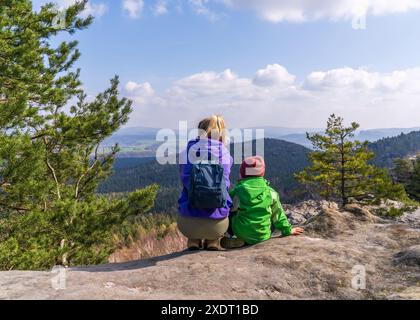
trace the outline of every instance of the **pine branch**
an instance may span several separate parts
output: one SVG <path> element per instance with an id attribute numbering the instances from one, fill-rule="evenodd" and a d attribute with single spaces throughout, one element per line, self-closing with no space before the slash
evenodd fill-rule
<path id="1" fill-rule="evenodd" d="M 23 207 L 19 207 L 11 205 L 5 204 L 7 203 L 1 203 L 0 201 L 0 206 L 4 208 L 5 208 L 17 211 L 24 211 L 26 212 L 30 210 L 28 209 Z"/>
<path id="2" fill-rule="evenodd" d="M 61 196 L 60 185 L 55 170 L 50 163 L 49 160 L 47 153 L 46 152 L 45 158 L 47 166 L 51 173 L 54 179 L 56 185 L 56 189 L 57 193 L 56 194 L 58 199 L 61 200 Z M 44 135 L 43 140 L 45 144 L 47 148 L 48 147 L 48 143 L 46 138 Z"/>

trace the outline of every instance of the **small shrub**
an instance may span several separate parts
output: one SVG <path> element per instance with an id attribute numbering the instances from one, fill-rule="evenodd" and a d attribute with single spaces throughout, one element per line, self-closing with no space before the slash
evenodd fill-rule
<path id="1" fill-rule="evenodd" d="M 401 205 L 394 205 L 390 204 L 386 205 L 382 204 L 383 205 L 379 206 L 373 210 L 376 214 L 383 217 L 388 218 L 394 219 L 399 217 L 405 213 L 409 213 L 415 211 L 419 206 L 420 205 L 416 202 L 411 200 L 407 200 Z"/>
<path id="2" fill-rule="evenodd" d="M 104 197 L 92 197 L 81 202 L 67 201 L 58 202 L 46 212 L 34 210 L 23 215 L 14 215 L 6 219 L 0 219 L 0 232 L 2 240 L 0 244 L 0 270 L 22 269 L 29 270 L 48 269 L 56 265 L 63 265 L 67 266 L 105 263 L 111 253 L 115 251 L 121 243 L 128 243 L 134 239 L 135 235 L 133 231 L 139 228 L 130 225 L 130 221 L 137 218 L 142 222 L 142 216 L 148 216 L 144 213 L 152 207 L 158 188 L 156 185 L 138 190 L 124 198 L 111 200 Z M 149 224 L 147 228 L 152 225 L 154 218 L 146 218 Z"/>

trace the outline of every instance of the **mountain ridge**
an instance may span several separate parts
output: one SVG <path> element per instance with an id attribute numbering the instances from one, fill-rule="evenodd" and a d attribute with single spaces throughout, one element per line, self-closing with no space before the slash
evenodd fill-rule
<path id="1" fill-rule="evenodd" d="M 157 128 L 139 127 L 130 127 L 121 129 L 115 134 L 104 141 L 103 146 L 110 146 L 118 142 L 122 146 L 128 148 L 133 148 L 145 144 L 150 147 L 155 140 L 157 132 L 162 129 Z M 272 138 L 300 144 L 307 147 L 312 147 L 306 137 L 306 132 L 313 133 L 322 133 L 324 129 L 318 128 L 294 128 L 282 127 L 264 126 L 259 128 L 257 127 L 244 128 L 253 130 L 254 133 L 256 129 L 264 129 L 265 133 L 265 138 Z M 389 128 L 367 129 L 361 129 L 357 130 L 355 139 L 372 142 L 385 138 L 396 136 L 402 133 L 406 134 L 415 131 L 419 131 L 420 127 L 414 127 L 410 128 Z M 177 133 L 178 133 L 178 129 L 170 129 Z"/>

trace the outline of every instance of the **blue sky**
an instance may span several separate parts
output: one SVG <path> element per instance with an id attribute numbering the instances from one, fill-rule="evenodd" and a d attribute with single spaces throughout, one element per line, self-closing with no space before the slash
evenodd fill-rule
<path id="1" fill-rule="evenodd" d="M 95 15 L 95 22 L 90 28 L 74 35 L 80 42 L 81 58 L 77 64 L 82 70 L 82 80 L 88 93 L 93 94 L 105 88 L 109 79 L 115 74 L 120 75 L 122 93 L 134 100 L 135 110 L 128 126 L 176 126 L 178 120 L 195 121 L 213 112 L 222 113 L 233 126 L 259 126 L 268 125 L 298 127 L 321 127 L 329 113 L 336 112 L 350 121 L 359 121 L 364 128 L 418 126 L 420 122 L 420 45 L 418 38 L 420 27 L 420 0 L 387 1 L 379 0 L 302 0 L 298 1 L 248 0 L 91 0 L 86 12 Z M 366 20 L 366 29 L 355 29 L 352 24 L 359 16 Z M 61 6 L 67 5 L 74 0 L 59 0 Z M 47 1 L 35 0 L 37 6 Z"/>

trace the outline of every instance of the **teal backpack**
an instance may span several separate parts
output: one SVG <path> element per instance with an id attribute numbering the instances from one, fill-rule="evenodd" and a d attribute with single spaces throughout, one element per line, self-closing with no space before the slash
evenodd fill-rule
<path id="1" fill-rule="evenodd" d="M 213 163 L 209 161 L 200 161 L 197 163 L 192 165 L 190 176 L 190 184 L 188 192 L 188 201 L 191 207 L 202 209 L 221 208 L 225 207 L 227 203 L 228 193 L 224 177 L 224 171 L 223 166 L 219 163 Z"/>

